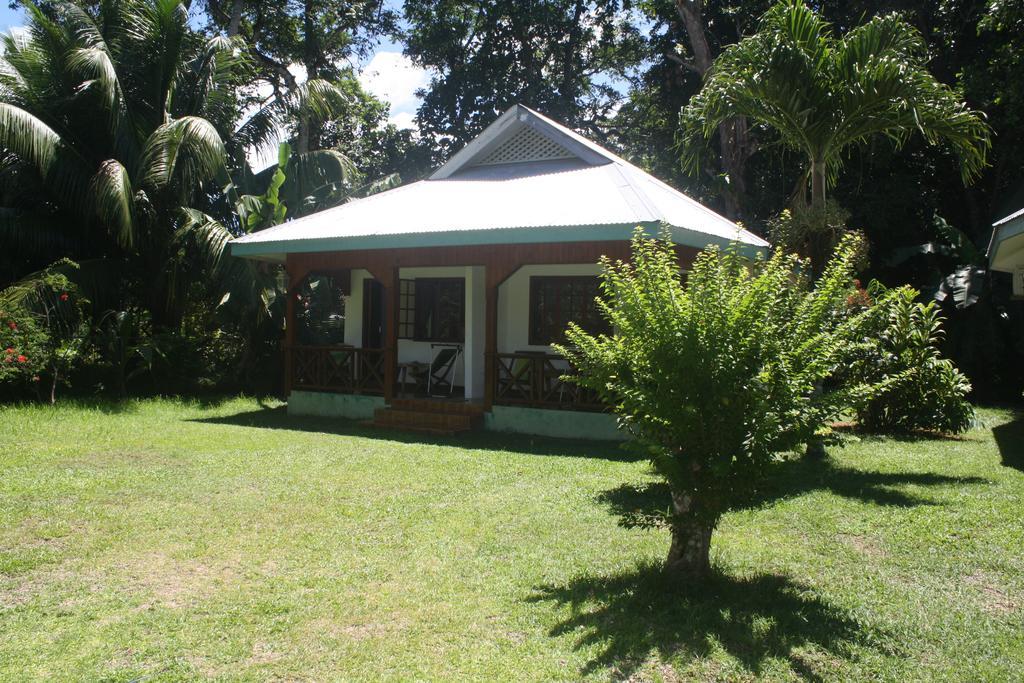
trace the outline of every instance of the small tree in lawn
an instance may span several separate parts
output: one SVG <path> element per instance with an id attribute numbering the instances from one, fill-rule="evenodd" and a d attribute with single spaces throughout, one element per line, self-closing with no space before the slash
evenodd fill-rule
<path id="1" fill-rule="evenodd" d="M 849 402 L 849 393 L 861 391 L 860 386 L 822 393 L 814 389 L 833 374 L 844 356 L 848 354 L 861 318 L 872 311 L 848 308 L 859 238 L 844 237 L 822 275 L 812 287 L 806 262 L 779 252 L 766 261 L 745 259 L 736 248 L 722 251 L 712 247 L 699 255 L 684 282 L 671 243 L 646 238 L 639 231 L 633 238 L 633 263 L 603 261 L 601 308 L 615 334 L 592 336 L 573 324 L 567 332 L 568 346 L 560 349 L 579 370 L 573 381 L 596 391 L 618 416 L 621 425 L 648 448 L 655 471 L 668 481 L 673 505 L 668 520 L 672 537 L 666 568 L 685 578 L 698 578 L 710 571 L 709 550 L 713 531 L 721 515 L 753 491 L 767 469 L 787 452 L 810 439 Z"/>

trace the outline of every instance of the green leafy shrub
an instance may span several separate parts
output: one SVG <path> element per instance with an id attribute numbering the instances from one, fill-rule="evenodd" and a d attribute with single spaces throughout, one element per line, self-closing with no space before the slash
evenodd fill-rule
<path id="1" fill-rule="evenodd" d="M 579 370 L 573 380 L 597 392 L 619 417 L 620 425 L 647 447 L 655 470 L 668 482 L 673 506 L 667 521 L 673 536 L 666 567 L 682 576 L 699 577 L 708 571 L 711 534 L 722 514 L 749 494 L 780 455 L 813 438 L 866 388 L 849 384 L 841 391 L 818 391 L 857 343 L 855 334 L 871 309 L 848 306 L 860 239 L 852 235 L 843 239 L 820 279 L 812 285 L 805 262 L 779 251 L 767 260 L 749 261 L 734 248 L 724 252 L 713 248 L 701 252 L 684 282 L 670 241 L 646 239 L 639 231 L 633 240 L 633 263 L 603 261 L 601 308 L 615 334 L 594 336 L 573 325 L 567 332 L 569 345 L 561 350 Z"/>
<path id="2" fill-rule="evenodd" d="M 966 377 L 948 360 L 941 357 L 938 346 L 942 337 L 942 319 L 934 302 L 922 303 L 916 301 L 919 292 L 909 287 L 885 291 L 875 284 L 876 314 L 864 317 L 863 343 L 845 367 L 841 381 L 871 384 L 873 389 L 854 405 L 858 421 L 866 430 L 877 432 L 904 432 L 927 430 L 955 433 L 966 431 L 973 421 L 974 411 L 967 399 L 971 386 Z"/>

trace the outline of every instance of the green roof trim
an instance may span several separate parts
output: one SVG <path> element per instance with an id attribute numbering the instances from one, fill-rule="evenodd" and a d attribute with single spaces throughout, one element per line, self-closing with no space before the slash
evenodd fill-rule
<path id="1" fill-rule="evenodd" d="M 231 254 L 238 257 L 261 258 L 283 262 L 286 253 L 316 253 L 360 250 L 545 243 L 630 240 L 636 227 L 642 227 L 649 236 L 656 236 L 662 228 L 658 223 L 579 226 L 556 226 L 406 233 L 362 236 L 232 243 Z M 674 243 L 699 249 L 712 245 L 728 247 L 729 240 L 705 233 L 670 226 Z M 741 253 L 749 257 L 766 252 L 768 248 L 739 243 Z"/>

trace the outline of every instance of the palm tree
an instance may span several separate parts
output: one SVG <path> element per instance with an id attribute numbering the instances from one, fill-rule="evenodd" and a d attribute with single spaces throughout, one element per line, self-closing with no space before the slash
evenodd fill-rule
<path id="1" fill-rule="evenodd" d="M 895 14 L 877 17 L 837 38 L 828 23 L 800 0 L 786 0 L 773 7 L 763 16 L 757 33 L 726 49 L 717 59 L 700 93 L 681 112 L 684 165 L 696 172 L 702 150 L 720 123 L 740 115 L 774 131 L 783 146 L 805 157 L 806 171 L 794 199 L 806 207 L 809 186 L 811 216 L 825 228 L 827 187 L 834 185 L 846 155 L 855 147 L 880 136 L 902 146 L 916 131 L 930 144 L 945 143 L 958 156 L 964 183 L 975 179 L 985 165 L 991 134 L 981 115 L 969 109 L 950 88 L 936 80 L 927 69 L 927 47 L 919 32 Z M 833 244 L 821 229 L 809 238 L 811 261 L 818 273 Z"/>
<path id="2" fill-rule="evenodd" d="M 0 169 L 29 192 L 5 193 L 14 203 L 0 208 L 0 242 L 33 250 L 45 259 L 57 251 L 83 263 L 77 277 L 100 274 L 107 278 L 106 292 L 140 289 L 135 295 L 149 311 L 156 326 L 173 328 L 180 316 L 189 273 L 194 273 L 194 249 L 218 249 L 217 254 L 197 254 L 217 262 L 226 242 L 199 239 L 187 209 L 216 213 L 235 234 L 247 231 L 234 212 L 240 196 L 233 177 L 243 184 L 253 176 L 245 161 L 246 150 L 272 142 L 290 115 L 329 116 L 343 94 L 326 81 L 308 81 L 292 100 L 278 100 L 242 118 L 238 94 L 249 81 L 252 69 L 236 39 L 203 37 L 189 28 L 187 7 L 178 0 L 123 0 L 100 4 L 96 18 L 73 3 L 59 3 L 42 10 L 28 2 L 29 32 L 5 36 L 0 72 Z M 306 161 L 323 176 L 345 183 L 352 167 L 341 154 L 320 152 Z"/>

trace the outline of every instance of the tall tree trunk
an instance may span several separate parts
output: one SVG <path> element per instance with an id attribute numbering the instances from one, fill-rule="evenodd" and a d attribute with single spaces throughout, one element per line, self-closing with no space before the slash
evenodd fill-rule
<path id="1" fill-rule="evenodd" d="M 319 44 L 316 21 L 316 8 L 314 0 L 305 0 L 303 7 L 303 23 L 304 61 L 307 82 L 319 77 L 319 61 L 322 57 L 319 53 Z M 297 150 L 299 154 L 304 154 L 319 147 L 319 134 L 316 123 L 306 107 L 300 117 Z"/>
<path id="2" fill-rule="evenodd" d="M 810 168 L 811 190 L 811 205 L 812 217 L 815 224 L 809 237 L 809 255 L 814 276 L 819 276 L 823 273 L 833 246 L 833 239 L 829 233 L 827 224 L 826 181 L 826 163 L 820 159 L 812 159 Z"/>
<path id="3" fill-rule="evenodd" d="M 722 122 L 718 127 L 720 154 L 720 171 L 728 177 L 729 183 L 723 194 L 725 215 L 731 219 L 742 219 L 742 204 L 746 195 L 745 166 L 753 152 L 747 119 L 743 117 L 735 117 Z M 683 67 L 692 71 L 704 79 L 713 64 L 714 59 L 708 39 L 703 14 L 704 5 L 703 0 L 675 0 L 675 8 L 685 28 L 693 55 L 693 61 L 680 61 Z"/>
<path id="4" fill-rule="evenodd" d="M 822 160 L 813 158 L 810 169 L 811 187 L 811 208 L 813 219 L 819 223 L 812 231 L 808 239 L 812 273 L 815 279 L 823 273 L 832 249 L 832 239 L 827 228 L 826 197 L 826 163 Z M 805 455 L 812 459 L 821 460 L 828 456 L 823 440 L 813 436 L 806 444 Z M 823 389 L 820 382 L 815 384 L 813 391 L 815 396 L 821 395 Z"/>
<path id="5" fill-rule="evenodd" d="M 711 570 L 710 561 L 710 543 L 715 523 L 702 520 L 694 516 L 694 501 L 691 495 L 672 492 L 673 518 L 671 529 L 671 543 L 666 562 L 666 571 L 681 581 L 698 581 L 708 576 Z"/>
<path id="6" fill-rule="evenodd" d="M 228 24 L 227 35 L 229 38 L 238 35 L 240 30 L 240 24 L 243 6 L 243 0 L 233 0 Z"/>

